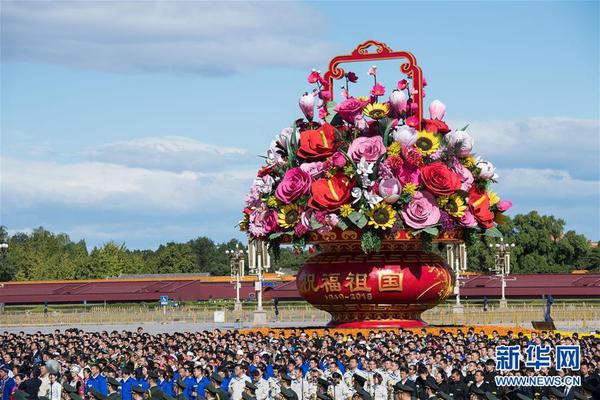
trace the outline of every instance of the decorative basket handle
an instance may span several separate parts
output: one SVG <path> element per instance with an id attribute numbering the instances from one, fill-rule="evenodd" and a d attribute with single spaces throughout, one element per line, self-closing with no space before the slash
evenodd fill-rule
<path id="1" fill-rule="evenodd" d="M 384 43 L 373 40 L 369 40 L 359 45 L 353 50 L 351 54 L 336 56 L 329 63 L 328 70 L 325 74 L 324 78 L 328 81 L 332 100 L 334 95 L 333 85 L 333 81 L 344 78 L 345 72 L 339 65 L 343 63 L 362 62 L 372 60 L 405 59 L 407 60 L 400 65 L 400 71 L 413 80 L 413 88 L 416 92 L 413 95 L 414 102 L 419 106 L 416 115 L 418 119 L 419 128 L 421 126 L 423 113 L 423 80 L 421 68 L 417 64 L 416 58 L 412 53 L 405 51 L 393 51 L 389 46 Z M 374 52 L 368 52 L 372 46 L 376 47 Z"/>

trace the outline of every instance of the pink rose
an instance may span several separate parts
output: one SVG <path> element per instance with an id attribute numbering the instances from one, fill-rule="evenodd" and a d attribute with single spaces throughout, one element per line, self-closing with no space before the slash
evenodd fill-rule
<path id="1" fill-rule="evenodd" d="M 464 216 L 460 218 L 460 224 L 464 226 L 465 227 L 472 228 L 477 227 L 478 224 L 476 219 L 475 218 L 475 217 L 468 208 L 464 211 Z"/>
<path id="2" fill-rule="evenodd" d="M 253 236 L 258 237 L 263 237 L 271 232 L 276 230 L 278 226 L 278 215 L 276 210 L 262 207 L 257 209 L 253 210 L 249 217 L 249 231 Z"/>
<path id="3" fill-rule="evenodd" d="M 438 207 L 434 196 L 430 193 L 426 191 L 420 191 L 415 193 L 411 201 L 401 212 L 401 213 L 406 224 L 413 228 L 418 229 L 426 228 L 435 224 L 439 221 L 441 213 Z"/>
<path id="4" fill-rule="evenodd" d="M 504 212 L 510 209 L 512 206 L 513 205 L 511 201 L 507 200 L 503 200 L 498 203 L 497 208 L 500 212 Z"/>
<path id="5" fill-rule="evenodd" d="M 386 153 L 386 149 L 383 143 L 383 140 L 381 136 L 375 136 L 371 137 L 358 137 L 351 143 L 348 149 L 348 154 L 354 161 L 360 161 L 363 156 L 366 161 L 373 162 L 378 160 L 382 155 Z"/>
<path id="6" fill-rule="evenodd" d="M 312 121 L 314 114 L 315 98 L 314 93 L 306 93 L 299 99 L 299 105 L 303 113 L 307 119 Z"/>
<path id="7" fill-rule="evenodd" d="M 460 190 L 468 192 L 470 189 L 474 181 L 474 178 L 472 174 L 469 169 L 464 166 L 459 162 L 455 162 L 451 169 L 459 176 L 461 183 Z"/>
<path id="8" fill-rule="evenodd" d="M 311 178 L 309 174 L 298 167 L 295 167 L 288 170 L 285 174 L 282 180 L 277 187 L 275 195 L 279 200 L 285 204 L 290 204 L 301 196 L 306 194 L 310 191 Z"/>
<path id="9" fill-rule="evenodd" d="M 366 104 L 362 101 L 355 98 L 349 98 L 337 104 L 334 109 L 340 116 L 344 120 L 349 123 L 354 123 L 355 117 L 361 114 Z"/>
<path id="10" fill-rule="evenodd" d="M 299 168 L 303 171 L 309 174 L 313 179 L 323 172 L 324 171 L 323 162 L 317 161 L 318 162 L 305 163 L 301 164 Z"/>

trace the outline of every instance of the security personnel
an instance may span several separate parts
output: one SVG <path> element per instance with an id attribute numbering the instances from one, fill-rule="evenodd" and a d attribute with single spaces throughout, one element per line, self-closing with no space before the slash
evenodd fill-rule
<path id="1" fill-rule="evenodd" d="M 373 400 L 373 398 L 365 389 L 359 388 L 354 393 L 352 397 L 353 400 Z"/>
<path id="2" fill-rule="evenodd" d="M 107 396 L 95 388 L 93 387 L 91 388 L 90 388 L 88 392 L 88 396 L 92 399 L 101 400 L 106 400 L 107 398 Z"/>
<path id="3" fill-rule="evenodd" d="M 409 400 L 413 399 L 415 395 L 416 389 L 414 385 L 404 384 L 400 381 L 394 385 L 394 400 Z"/>
<path id="4" fill-rule="evenodd" d="M 158 373 L 153 370 L 148 372 L 148 379 L 149 387 L 148 392 L 150 396 L 151 399 L 156 400 L 162 400 L 163 396 L 163 392 L 162 391 L 158 385 Z"/>
<path id="5" fill-rule="evenodd" d="M 296 392 L 289 388 L 282 388 L 280 391 L 280 396 L 277 396 L 284 399 L 282 400 L 298 400 L 298 398 Z"/>
<path id="6" fill-rule="evenodd" d="M 121 395 L 118 391 L 118 390 L 121 385 L 119 381 L 112 377 L 108 377 L 110 378 L 107 378 L 108 390 L 108 395 L 107 399 L 110 400 L 121 400 Z"/>
<path id="7" fill-rule="evenodd" d="M 178 400 L 187 400 L 186 396 L 185 396 L 184 392 L 186 388 L 186 385 L 181 378 L 180 378 L 176 380 L 174 387 L 175 395 L 175 399 Z"/>
<path id="8" fill-rule="evenodd" d="M 108 391 L 106 379 L 101 373 L 100 366 L 96 363 L 91 363 L 90 366 L 91 373 L 90 377 L 87 381 L 85 388 L 85 394 L 89 393 L 90 389 L 96 389 L 97 392 L 105 396 L 107 395 Z"/>
<path id="9" fill-rule="evenodd" d="M 425 393 L 427 397 L 425 398 L 433 400 L 438 399 L 436 395 L 439 390 L 439 387 L 435 381 L 434 377 L 429 376 L 425 379 L 424 384 L 425 388 L 424 386 Z"/>
<path id="10" fill-rule="evenodd" d="M 136 385 L 132 387 L 132 399 L 135 400 L 143 400 L 144 398 L 144 390 L 140 385 Z"/>

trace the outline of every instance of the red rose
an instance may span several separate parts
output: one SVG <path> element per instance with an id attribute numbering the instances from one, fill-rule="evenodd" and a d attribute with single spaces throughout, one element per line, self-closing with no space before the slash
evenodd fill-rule
<path id="1" fill-rule="evenodd" d="M 308 130 L 301 133 L 300 138 L 300 142 L 297 154 L 299 157 L 307 160 L 322 160 L 332 155 L 336 151 L 337 147 L 335 144 L 335 134 L 333 126 L 327 123 L 326 123 L 319 128 L 314 130 Z"/>
<path id="2" fill-rule="evenodd" d="M 485 228 L 490 228 L 494 226 L 494 213 L 490 210 L 489 199 L 488 195 L 484 192 L 480 192 L 476 190 L 471 190 L 470 194 L 469 192 L 468 204 L 471 211 L 478 223 Z"/>
<path id="3" fill-rule="evenodd" d="M 446 165 L 440 162 L 436 162 L 424 166 L 420 169 L 422 182 L 429 191 L 438 196 L 448 196 L 452 194 L 461 187 L 461 181 L 459 176 L 448 168 Z"/>
<path id="4" fill-rule="evenodd" d="M 432 133 L 438 133 L 445 134 L 451 131 L 445 122 L 435 119 L 424 119 L 423 122 L 424 130 L 425 130 Z"/>
<path id="5" fill-rule="evenodd" d="M 322 178 L 312 183 L 311 189 L 312 195 L 307 204 L 312 208 L 331 211 L 339 209 L 343 205 L 347 203 L 350 197 L 352 186 L 353 188 L 355 182 L 342 173 L 339 173 L 331 178 Z"/>

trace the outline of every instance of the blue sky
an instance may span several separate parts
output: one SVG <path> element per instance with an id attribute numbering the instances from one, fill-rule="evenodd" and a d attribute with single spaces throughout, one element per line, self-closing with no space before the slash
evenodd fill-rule
<path id="1" fill-rule="evenodd" d="M 325 3 L 87 2 L 5 2 L 2 9 L 1 136 L 1 223 L 12 231 L 26 231 L 41 225 L 53 231 L 67 232 L 74 239 L 85 238 L 90 246 L 113 240 L 134 248 L 154 248 L 167 241 L 184 241 L 202 234 L 220 240 L 243 236 L 235 229 L 244 195 L 271 139 L 299 115 L 296 99 L 309 88 L 305 77 L 312 67 L 324 70 L 331 56 L 350 52 L 358 43 L 372 38 L 415 54 L 428 82 L 426 104 L 437 98 L 447 104 L 447 120 L 455 129 L 470 123 L 476 152 L 496 164 L 501 179 L 496 190 L 515 204 L 512 214 L 534 209 L 563 218 L 568 226 L 597 241 L 600 236 L 599 27 L 597 2 L 329 2 Z M 384 84 L 391 87 L 399 77 L 396 64 L 380 64 Z M 354 67 L 366 89 L 368 64 Z"/>

